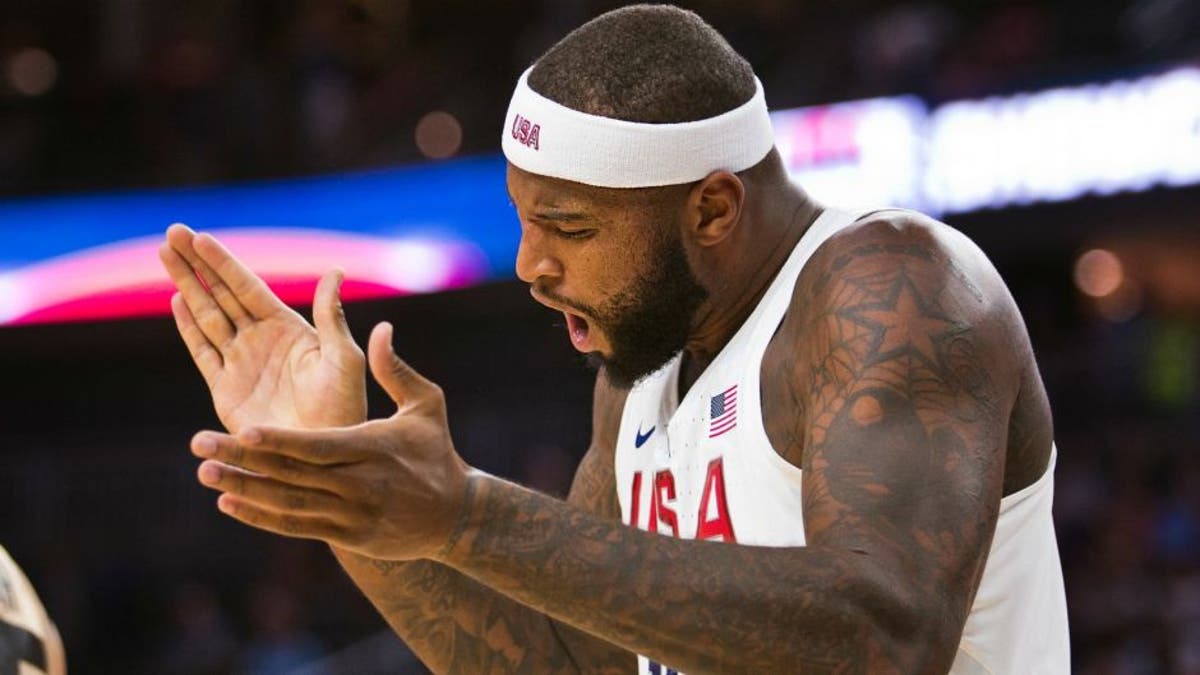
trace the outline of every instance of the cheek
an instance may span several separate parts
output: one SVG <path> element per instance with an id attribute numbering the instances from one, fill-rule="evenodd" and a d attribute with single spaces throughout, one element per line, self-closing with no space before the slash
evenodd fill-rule
<path id="1" fill-rule="evenodd" d="M 561 259 L 565 272 L 566 287 L 572 291 L 575 298 L 594 306 L 603 299 L 619 291 L 630 264 L 627 255 L 622 253 L 621 247 L 612 246 L 599 242 L 587 242 L 573 250 L 564 250 Z"/>
<path id="2" fill-rule="evenodd" d="M 611 311 L 622 298 L 626 298 L 653 265 L 660 264 L 661 250 L 645 234 L 644 228 L 651 225 L 636 223 L 617 223 L 613 223 L 594 238 L 574 245 L 568 243 L 560 248 L 561 259 L 565 269 L 565 292 L 571 293 L 572 298 L 603 314 L 607 310 Z"/>

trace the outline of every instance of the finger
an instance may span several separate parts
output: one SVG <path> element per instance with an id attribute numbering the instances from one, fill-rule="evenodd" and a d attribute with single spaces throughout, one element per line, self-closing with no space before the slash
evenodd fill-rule
<path id="1" fill-rule="evenodd" d="M 220 353 L 208 340 L 192 315 L 181 292 L 172 295 L 170 303 L 173 316 L 178 330 L 193 360 L 209 387 L 213 386 L 216 377 L 223 367 L 223 359 Z"/>
<path id="2" fill-rule="evenodd" d="M 181 223 L 177 223 L 168 228 L 168 241 L 172 246 L 189 264 L 204 283 L 215 300 L 229 319 L 238 329 L 251 323 L 253 319 L 225 282 L 197 252 L 195 248 L 196 233 Z"/>
<path id="3" fill-rule="evenodd" d="M 345 534 L 343 527 L 320 516 L 308 516 L 276 512 L 229 494 L 221 494 L 217 501 L 218 509 L 235 519 L 253 527 L 285 536 L 315 539 L 335 543 L 342 540 Z"/>
<path id="4" fill-rule="evenodd" d="M 248 269 L 215 238 L 205 233 L 200 233 L 193 238 L 193 245 L 200 258 L 207 264 L 230 290 L 242 306 L 255 318 L 264 318 L 289 308 L 272 292 L 263 280 Z"/>
<path id="5" fill-rule="evenodd" d="M 219 350 L 225 347 L 233 338 L 235 334 L 234 326 L 223 310 L 197 277 L 196 272 L 170 243 L 164 243 L 159 249 L 159 258 L 182 296 L 196 323 L 209 343 Z"/>
<path id="6" fill-rule="evenodd" d="M 327 491 L 290 484 L 215 461 L 209 460 L 199 464 L 197 476 L 201 483 L 210 488 L 241 497 L 250 502 L 276 512 L 303 515 L 319 515 L 336 521 L 345 519 L 347 503 L 342 498 Z"/>
<path id="7" fill-rule="evenodd" d="M 291 457 L 274 453 L 244 449 L 232 436 L 213 432 L 200 432 L 193 437 L 191 447 L 193 454 L 198 457 L 217 461 L 229 466 L 241 468 L 289 484 L 318 489 L 339 495 L 350 494 L 350 489 L 346 481 L 329 467 L 310 463 Z"/>
<path id="8" fill-rule="evenodd" d="M 344 356 L 356 353 L 361 354 L 354 340 L 348 325 L 340 297 L 340 291 L 345 273 L 339 268 L 325 274 L 319 282 L 314 295 L 313 318 L 322 352 Z"/>
<path id="9" fill-rule="evenodd" d="M 399 407 L 404 407 L 440 392 L 438 386 L 422 376 L 396 355 L 392 346 L 393 326 L 386 321 L 376 325 L 371 334 L 368 347 L 368 357 L 370 369 L 374 378 Z"/>
<path id="10" fill-rule="evenodd" d="M 273 427 L 256 427 L 240 430 L 235 440 L 242 451 L 251 450 L 276 454 L 323 466 L 354 463 L 370 457 L 374 453 L 372 448 L 365 446 L 371 439 L 363 430 L 354 428 L 338 429 L 298 430 Z"/>

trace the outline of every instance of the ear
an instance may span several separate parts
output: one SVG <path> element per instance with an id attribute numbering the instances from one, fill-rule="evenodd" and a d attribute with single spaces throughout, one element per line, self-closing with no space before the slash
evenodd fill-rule
<path id="1" fill-rule="evenodd" d="M 723 241 L 732 233 L 739 223 L 745 198 L 745 186 L 738 176 L 728 171 L 715 171 L 704 178 L 691 189 L 687 202 L 691 217 L 688 224 L 693 239 L 699 246 L 712 246 Z"/>

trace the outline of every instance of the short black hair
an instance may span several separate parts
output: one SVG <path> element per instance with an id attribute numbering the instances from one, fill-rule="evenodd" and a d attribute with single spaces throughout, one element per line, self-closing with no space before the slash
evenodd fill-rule
<path id="1" fill-rule="evenodd" d="M 574 110 L 622 120 L 649 123 L 677 123 L 709 118 L 733 109 L 748 101 L 756 91 L 752 68 L 715 29 L 694 13 L 671 5 L 634 5 L 604 13 L 569 33 L 537 60 L 527 83 L 537 93 Z"/>

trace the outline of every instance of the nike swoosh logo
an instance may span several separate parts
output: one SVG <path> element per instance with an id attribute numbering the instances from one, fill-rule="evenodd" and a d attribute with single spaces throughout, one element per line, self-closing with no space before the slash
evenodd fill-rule
<path id="1" fill-rule="evenodd" d="M 639 425 L 639 429 L 635 436 L 635 448 L 639 448 L 642 447 L 654 432 L 657 426 L 652 427 L 648 432 L 642 433 Z"/>

